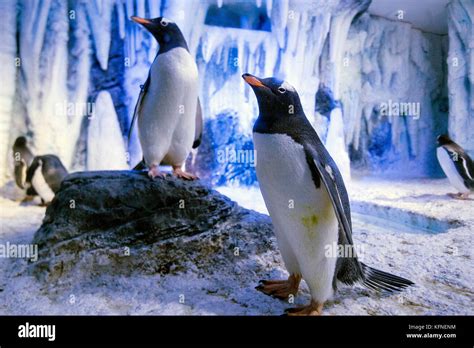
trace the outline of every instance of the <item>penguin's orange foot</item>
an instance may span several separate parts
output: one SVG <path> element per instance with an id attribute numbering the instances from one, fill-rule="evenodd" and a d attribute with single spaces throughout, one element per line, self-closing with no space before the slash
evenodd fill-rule
<path id="1" fill-rule="evenodd" d="M 262 292 L 267 295 L 281 299 L 286 299 L 291 295 L 295 296 L 298 291 L 299 286 L 301 279 L 301 275 L 297 274 L 293 274 L 289 276 L 288 280 L 261 280 L 259 285 L 256 288 L 257 290 Z"/>
<path id="2" fill-rule="evenodd" d="M 161 172 L 160 171 L 158 166 L 153 166 L 149 169 L 148 174 L 148 176 L 152 179 L 153 179 L 157 177 L 161 178 L 165 178 L 166 174 Z"/>
<path id="3" fill-rule="evenodd" d="M 179 167 L 174 167 L 173 165 L 173 175 L 179 178 L 186 180 L 194 180 L 198 179 L 198 177 L 190 173 L 188 173 L 184 171 Z"/>
<path id="4" fill-rule="evenodd" d="M 318 316 L 322 314 L 323 304 L 324 303 L 319 303 L 313 300 L 311 300 L 311 302 L 308 306 L 293 308 L 286 309 L 285 312 L 288 316 Z"/>

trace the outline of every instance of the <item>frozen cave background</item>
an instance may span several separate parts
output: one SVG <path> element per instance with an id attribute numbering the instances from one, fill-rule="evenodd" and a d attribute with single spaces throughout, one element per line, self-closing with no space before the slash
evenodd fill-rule
<path id="1" fill-rule="evenodd" d="M 257 0 L 247 1 L 217 0 L 0 0 L 1 23 L 0 38 L 0 65 L 3 71 L 0 92 L 0 182 L 11 180 L 13 166 L 11 148 L 16 136 L 27 135 L 35 154 L 55 153 L 59 156 L 70 171 L 131 168 L 142 158 L 135 131 L 129 145 L 126 138 L 140 87 L 144 83 L 157 50 L 157 44 L 147 32 L 129 20 L 130 16 L 151 17 L 164 16 L 178 23 L 198 64 L 200 76 L 200 96 L 205 122 L 203 143 L 189 158 L 187 166 L 205 180 L 218 185 L 233 184 L 253 185 L 256 180 L 251 154 L 253 150 L 251 128 L 258 112 L 255 96 L 240 77 L 245 71 L 260 76 L 275 76 L 289 81 L 299 92 L 306 114 L 347 178 L 352 174 L 415 177 L 436 177 L 442 175 L 435 153 L 437 134 L 447 133 L 473 156 L 474 152 L 474 71 L 473 36 L 474 0 L 446 0 L 447 33 L 424 32 L 393 14 L 392 19 L 370 14 L 370 0 L 331 0 L 327 1 Z M 389 103 L 418 103 L 420 115 L 385 116 L 380 106 Z M 221 160 L 220 155 L 235 151 L 248 157 Z"/>

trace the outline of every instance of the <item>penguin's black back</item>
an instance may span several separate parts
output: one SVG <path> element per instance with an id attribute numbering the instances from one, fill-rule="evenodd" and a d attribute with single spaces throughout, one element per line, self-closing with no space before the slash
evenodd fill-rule
<path id="1" fill-rule="evenodd" d="M 42 165 L 42 174 L 45 181 L 54 193 L 58 191 L 63 180 L 68 174 L 66 169 L 59 158 L 54 155 L 44 155 L 42 156 L 36 156 L 33 161 L 27 172 L 27 177 L 26 181 L 31 182 L 34 174 L 41 162 Z"/>

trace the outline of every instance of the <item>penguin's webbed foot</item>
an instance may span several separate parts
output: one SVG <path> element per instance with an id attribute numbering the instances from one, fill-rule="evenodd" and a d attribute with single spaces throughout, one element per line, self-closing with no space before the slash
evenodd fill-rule
<path id="1" fill-rule="evenodd" d="M 313 300 L 311 300 L 311 302 L 308 306 L 292 308 L 286 309 L 285 312 L 288 316 L 318 316 L 322 315 L 323 303 L 319 303 Z"/>
<path id="2" fill-rule="evenodd" d="M 299 284 L 301 280 L 301 275 L 293 274 L 289 276 L 288 280 L 261 280 L 256 288 L 257 290 L 262 292 L 267 295 L 277 298 L 282 299 L 287 299 L 290 295 L 294 295 L 298 292 Z"/>
<path id="3" fill-rule="evenodd" d="M 175 176 L 178 178 L 180 178 L 186 180 L 197 180 L 198 178 L 198 177 L 190 173 L 186 172 L 181 169 L 181 167 L 176 166 L 173 166 L 173 176 Z"/>
<path id="4" fill-rule="evenodd" d="M 161 178 L 165 178 L 166 174 L 161 172 L 158 165 L 154 166 L 151 166 L 148 172 L 148 176 L 152 179 L 156 178 L 157 177 Z"/>

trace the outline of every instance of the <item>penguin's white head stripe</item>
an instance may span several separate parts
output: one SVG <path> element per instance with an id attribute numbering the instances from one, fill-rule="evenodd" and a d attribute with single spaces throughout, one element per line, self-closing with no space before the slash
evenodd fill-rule
<path id="1" fill-rule="evenodd" d="M 286 91 L 296 92 L 294 91 L 296 91 L 294 87 L 287 82 L 285 81 L 283 81 L 283 82 L 278 89 L 280 92 L 280 88 L 281 89 L 284 91 L 280 93 L 283 93 Z"/>

